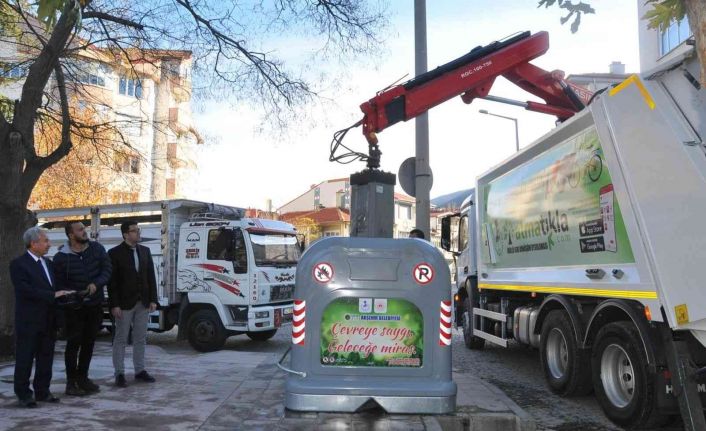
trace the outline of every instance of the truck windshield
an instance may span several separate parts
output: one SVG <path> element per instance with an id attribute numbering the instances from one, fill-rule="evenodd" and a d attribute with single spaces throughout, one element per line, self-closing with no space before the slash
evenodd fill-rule
<path id="1" fill-rule="evenodd" d="M 251 231 L 250 236 L 254 257 L 257 266 L 287 266 L 296 265 L 300 255 L 300 250 L 298 246 L 296 236 L 283 234 L 259 233 L 252 233 Z"/>

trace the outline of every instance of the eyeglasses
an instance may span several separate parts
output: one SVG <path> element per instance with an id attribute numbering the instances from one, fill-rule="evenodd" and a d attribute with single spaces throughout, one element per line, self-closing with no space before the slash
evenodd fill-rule
<path id="1" fill-rule="evenodd" d="M 141 229 L 139 228 L 135 229 L 131 229 L 127 232 L 132 233 L 140 233 L 141 231 Z"/>

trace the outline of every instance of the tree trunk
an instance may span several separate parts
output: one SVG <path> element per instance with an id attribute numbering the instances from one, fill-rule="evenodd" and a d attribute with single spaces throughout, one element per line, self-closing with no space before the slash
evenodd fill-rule
<path id="1" fill-rule="evenodd" d="M 24 252 L 22 237 L 23 232 L 32 223 L 27 221 L 25 208 L 10 208 L 3 205 L 4 217 L 0 217 L 0 333 L 0 351 L 3 355 L 14 353 L 14 343 L 13 339 L 14 329 L 14 314 L 15 299 L 14 290 L 9 273 L 9 264 L 16 257 Z M 18 219 L 24 222 L 17 223 Z"/>
<path id="2" fill-rule="evenodd" d="M 686 9 L 686 14 L 689 21 L 690 29 L 695 39 L 695 48 L 700 64 L 700 81 L 702 86 L 706 86 L 706 2 L 703 0 L 684 0 L 684 4 Z"/>
<path id="3" fill-rule="evenodd" d="M 26 208 L 27 201 L 22 198 L 21 171 L 24 162 L 23 157 L 23 151 L 20 134 L 16 132 L 11 132 L 9 127 L 0 128 L 0 156 L 3 162 L 0 166 L 0 227 L 0 352 L 12 354 L 14 350 L 14 289 L 9 276 L 9 265 L 12 259 L 21 254 L 24 250 L 22 242 L 22 234 L 25 229 L 36 222 L 33 217 L 29 217 Z"/>
<path id="4" fill-rule="evenodd" d="M 44 170 L 62 158 L 71 147 L 67 136 L 62 136 L 61 146 L 46 158 L 38 158 L 34 146 L 34 131 L 37 111 L 41 106 L 43 94 L 51 73 L 59 63 L 59 59 L 74 28 L 78 15 L 75 11 L 75 0 L 66 1 L 62 12 L 57 22 L 41 52 L 31 64 L 27 77 L 23 85 L 21 98 L 15 105 L 11 125 L 0 113 L 0 353 L 14 353 L 14 320 L 15 296 L 9 273 L 9 264 L 12 259 L 24 252 L 21 236 L 24 230 L 36 223 L 36 219 L 26 208 L 32 190 Z M 64 124 L 68 124 L 68 114 L 65 101 L 62 97 L 62 107 L 65 115 Z"/>

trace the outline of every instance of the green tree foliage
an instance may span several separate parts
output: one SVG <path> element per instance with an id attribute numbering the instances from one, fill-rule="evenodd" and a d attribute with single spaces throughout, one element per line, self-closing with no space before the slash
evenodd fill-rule
<path id="1" fill-rule="evenodd" d="M 595 10 L 588 3 L 580 2 L 575 4 L 568 0 L 540 0 L 538 4 L 538 8 L 543 6 L 548 8 L 556 4 L 560 8 L 565 10 L 569 13 L 560 19 L 561 25 L 566 24 L 573 16 L 573 20 L 571 24 L 571 32 L 575 33 L 578 31 L 581 21 L 582 14 L 594 14 Z"/>
<path id="2" fill-rule="evenodd" d="M 686 15 L 686 10 L 684 0 L 646 0 L 645 4 L 650 4 L 654 7 L 646 13 L 642 18 L 648 21 L 649 28 L 657 28 L 661 31 L 666 31 L 672 22 L 683 20 Z"/>

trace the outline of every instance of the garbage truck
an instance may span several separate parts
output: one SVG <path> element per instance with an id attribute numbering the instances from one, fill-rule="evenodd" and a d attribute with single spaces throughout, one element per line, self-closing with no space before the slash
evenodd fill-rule
<path id="1" fill-rule="evenodd" d="M 704 90 L 697 84 L 698 63 L 686 57 L 642 77 L 634 76 L 595 97 L 590 105 L 529 146 L 475 179 L 475 188 L 458 213 L 442 219 L 442 248 L 457 253 L 456 324 L 462 328 L 466 347 L 478 350 L 488 343 L 506 347 L 510 341 L 538 348 L 546 383 L 555 393 L 566 396 L 594 393 L 605 414 L 618 425 L 637 428 L 660 425 L 681 414 L 686 429 L 705 429 L 702 410 L 706 387 L 706 303 L 703 269 L 706 259 L 706 153 L 702 138 L 706 132 Z"/>
<path id="2" fill-rule="evenodd" d="M 621 426 L 638 428 L 663 424 L 681 415 L 687 430 L 706 430 L 703 409 L 706 384 L 706 304 L 702 267 L 706 264 L 706 115 L 706 95 L 699 82 L 699 65 L 694 49 L 641 76 L 632 76 L 613 88 L 594 94 L 563 80 L 563 71 L 545 71 L 529 62 L 549 50 L 547 32 L 525 32 L 476 48 L 462 56 L 406 82 L 386 88 L 361 105 L 363 119 L 333 135 L 331 160 L 347 158 L 350 154 L 335 155 L 348 131 L 360 125 L 369 146 L 369 154 L 353 153 L 354 157 L 379 165 L 378 134 L 398 122 L 407 121 L 457 96 L 466 104 L 482 98 L 556 116 L 559 126 L 526 148 L 474 179 L 459 171 L 459 187 L 476 189 L 461 213 L 442 221 L 442 247 L 459 255 L 454 320 L 462 327 L 466 346 L 475 350 L 489 343 L 505 346 L 511 341 L 538 347 L 548 386 L 559 395 L 594 393 L 607 417 Z M 544 101 L 523 102 L 489 95 L 496 78 L 501 76 Z M 483 150 L 490 142 L 476 142 L 473 149 L 463 147 L 464 154 Z"/>
<path id="3" fill-rule="evenodd" d="M 167 331 L 178 325 L 178 338 L 186 338 L 195 350 L 205 352 L 220 349 L 230 335 L 244 334 L 255 341 L 264 341 L 274 336 L 279 327 L 291 323 L 295 270 L 301 252 L 295 227 L 283 221 L 245 217 L 245 209 L 190 200 L 166 200 L 161 201 L 42 210 L 37 211 L 39 225 L 47 229 L 52 245 L 47 257 L 52 257 L 66 241 L 64 226 L 67 221 L 82 221 L 89 230 L 91 239 L 99 242 L 108 250 L 123 242 L 119 224 L 127 220 L 136 221 L 141 229 L 141 244 L 149 248 L 154 262 L 159 304 L 157 310 L 149 315 L 148 329 L 159 332 Z M 113 326 L 106 306 L 104 324 L 109 329 Z"/>

